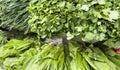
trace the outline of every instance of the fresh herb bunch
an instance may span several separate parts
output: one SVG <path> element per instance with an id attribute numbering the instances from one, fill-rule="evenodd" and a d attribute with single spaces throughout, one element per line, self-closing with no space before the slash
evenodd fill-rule
<path id="1" fill-rule="evenodd" d="M 29 17 L 27 17 L 31 14 L 29 14 L 27 6 L 29 6 L 29 1 L 31 0 L 1 0 L 0 3 L 1 4 L 0 7 L 1 5 L 0 10 L 0 21 L 1 19 L 0 27 L 6 28 L 9 29 L 13 29 L 14 27 L 14 29 L 27 31 L 29 29 L 28 22 Z"/>
<path id="2" fill-rule="evenodd" d="M 120 4 L 119 3 L 120 1 L 116 0 L 117 1 L 109 0 L 73 0 L 60 0 L 62 1 L 56 0 L 38 0 L 34 1 L 34 0 L 30 2 L 29 12 L 31 13 L 30 20 L 29 19 L 29 24 L 31 27 L 31 31 L 34 32 L 38 33 L 39 37 L 43 38 L 47 37 L 51 37 L 55 35 L 62 35 L 67 36 L 68 39 L 71 39 L 77 36 L 77 37 L 82 38 L 82 40 L 87 42 L 96 41 L 101 41 L 109 39 L 119 39 L 120 37 L 120 19 L 119 15 L 120 7 L 119 9 Z"/>

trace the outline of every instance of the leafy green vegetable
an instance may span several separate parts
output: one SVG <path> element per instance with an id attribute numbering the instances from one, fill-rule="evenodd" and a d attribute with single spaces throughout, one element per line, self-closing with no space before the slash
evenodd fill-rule
<path id="1" fill-rule="evenodd" d="M 90 69 L 97 70 L 103 70 L 103 69 L 107 70 L 111 70 L 111 69 L 115 70 L 119 70 L 119 63 L 116 62 L 120 62 L 120 55 L 115 54 L 113 55 L 109 55 L 113 52 L 107 52 L 104 54 L 102 50 L 97 47 L 95 47 L 92 45 L 90 45 L 86 48 L 74 41 L 70 41 L 69 44 L 69 48 L 67 49 L 64 48 L 67 47 L 61 44 L 57 45 L 53 45 L 52 43 L 42 45 L 41 47 L 37 47 L 40 45 L 35 44 L 34 46 L 33 43 L 36 43 L 32 41 L 34 40 L 18 40 L 14 39 L 9 41 L 8 42 L 7 44 L 0 48 L 0 61 L 2 64 L 4 69 L 9 70 L 34 70 L 69 70 L 92 70 Z"/>
<path id="2" fill-rule="evenodd" d="M 0 0 L 0 30 L 1 28 L 0 35 L 0 67 L 4 68 L 6 70 L 120 70 L 120 55 L 116 53 L 113 49 L 114 48 L 119 48 L 120 46 L 120 10 L 119 5 L 120 7 L 120 1 L 116 0 L 117 1 L 109 0 Z M 30 33 L 26 34 L 23 33 L 28 31 L 30 27 L 31 29 Z M 64 40 L 66 36 L 69 41 Z M 57 41 L 57 37 L 62 38 L 64 39 L 58 39 L 58 41 Z M 45 38 L 47 38 L 48 39 L 46 41 Z M 52 41 L 53 43 L 52 43 L 48 43 Z M 52 37 L 55 39 L 51 39 Z M 54 44 L 56 42 L 58 43 Z"/>
<path id="3" fill-rule="evenodd" d="M 17 68 L 19 69 L 17 70 L 21 69 L 19 68 L 18 67 L 21 67 L 24 61 L 25 60 L 31 57 L 37 53 L 37 51 L 34 46 L 33 44 L 32 46 L 33 41 L 31 40 L 25 40 L 27 41 L 13 39 L 9 41 L 8 42 L 8 43 L 1 47 L 0 48 L 0 63 L 3 63 L 3 67 L 8 70 L 11 69 L 15 69 L 16 70 Z M 11 63 L 12 62 L 14 63 Z"/>
<path id="4" fill-rule="evenodd" d="M 0 18 L 1 22 L 0 23 L 0 27 L 1 27 L 9 29 L 13 29 L 14 27 L 14 29 L 27 31 L 29 29 L 28 22 L 27 24 L 29 17 L 28 16 L 30 15 L 28 11 L 27 7 L 29 3 L 29 0 L 23 0 L 25 1 L 21 0 L 3 0 L 1 1 L 0 2 L 1 5 L 0 10 Z"/>
<path id="5" fill-rule="evenodd" d="M 93 42 L 102 41 L 110 39 L 113 39 L 120 40 L 120 20 L 119 22 L 120 17 L 119 16 L 120 12 L 119 8 L 120 4 L 118 4 L 120 1 L 115 1 L 109 0 L 111 1 L 103 0 L 95 0 L 91 1 L 85 0 L 74 0 L 76 1 L 70 0 L 64 0 L 66 1 L 60 0 L 62 1 L 56 0 L 43 0 L 45 1 L 39 0 L 35 0 L 37 1 L 32 1 L 30 2 L 29 11 L 31 14 L 29 22 L 30 27 L 31 25 L 31 30 L 32 32 L 36 32 L 40 38 L 44 38 L 49 37 L 61 35 L 63 36 L 67 36 L 68 39 L 71 39 L 76 37 L 82 38 L 83 41 L 88 42 Z"/>

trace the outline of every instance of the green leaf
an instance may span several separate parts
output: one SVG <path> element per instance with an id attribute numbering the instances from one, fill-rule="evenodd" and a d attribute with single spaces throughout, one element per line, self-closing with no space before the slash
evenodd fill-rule
<path id="1" fill-rule="evenodd" d="M 76 9 L 74 5 L 71 3 L 67 2 L 66 4 L 66 8 L 67 7 L 69 11 L 74 11 Z"/>
<path id="2" fill-rule="evenodd" d="M 97 0 L 100 5 L 105 5 L 106 4 L 106 0 Z"/>
<path id="3" fill-rule="evenodd" d="M 118 11 L 110 11 L 109 18 L 112 20 L 113 19 L 117 20 L 119 18 L 119 14 Z"/>
<path id="4" fill-rule="evenodd" d="M 94 40 L 95 34 L 91 33 L 92 32 L 87 32 L 84 39 L 82 40 L 85 41 L 90 41 Z"/>
<path id="5" fill-rule="evenodd" d="M 74 36 L 72 33 L 71 35 L 69 31 L 67 34 L 67 39 L 69 40 L 73 38 Z"/>
<path id="6" fill-rule="evenodd" d="M 81 10 L 88 11 L 89 10 L 89 6 L 87 5 L 82 5 Z"/>
<path id="7" fill-rule="evenodd" d="M 114 48 L 115 46 L 114 40 L 113 42 L 111 39 L 106 41 L 103 43 L 111 48 Z"/>
<path id="8" fill-rule="evenodd" d="M 115 48 L 120 48 L 120 41 L 117 41 L 115 44 Z"/>
<path id="9" fill-rule="evenodd" d="M 111 69 L 109 65 L 106 63 L 102 62 L 94 61 L 95 65 L 97 66 L 98 70 L 104 70 L 102 69 L 106 70 L 110 70 Z"/>
<path id="10" fill-rule="evenodd" d="M 63 2 L 59 2 L 58 6 L 61 7 L 65 7 L 65 3 L 66 3 L 64 0 Z"/>

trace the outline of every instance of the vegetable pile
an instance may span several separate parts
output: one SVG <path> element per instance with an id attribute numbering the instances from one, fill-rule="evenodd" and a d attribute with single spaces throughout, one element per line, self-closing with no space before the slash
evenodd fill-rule
<path id="1" fill-rule="evenodd" d="M 120 12 L 120 1 L 118 0 L 63 0 L 0 0 L 0 67 L 4 70 L 120 70 Z"/>
<path id="2" fill-rule="evenodd" d="M 29 0 L 1 0 L 0 2 L 1 6 L 0 9 L 1 7 L 0 14 L 0 19 L 1 21 L 0 26 L 3 28 L 12 29 L 23 30 L 27 31 L 29 28 L 28 24 L 27 24 L 29 17 L 28 16 L 30 15 L 27 8 L 29 5 Z"/>
<path id="3" fill-rule="evenodd" d="M 103 51 L 97 47 L 92 46 L 94 45 L 90 45 L 86 48 L 88 49 L 84 49 L 82 45 L 81 45 L 76 42 L 69 42 L 69 50 L 68 48 L 66 49 L 63 47 L 67 47 L 61 44 L 55 46 L 55 45 L 51 43 L 42 45 L 40 46 L 36 46 L 35 43 L 37 43 L 32 41 L 34 40 L 19 40 L 11 39 L 7 44 L 0 48 L 0 59 L 3 64 L 4 68 L 7 70 L 42 70 L 93 70 L 91 69 L 98 70 L 104 70 L 102 69 L 109 70 L 118 70 L 120 69 L 119 65 L 120 67 L 120 55 L 115 54 L 113 50 L 109 50 L 105 49 L 103 50 L 107 50 L 109 52 L 113 52 L 113 54 L 107 53 L 103 53 Z"/>
<path id="4" fill-rule="evenodd" d="M 82 0 L 84 1 L 78 0 L 74 1 L 70 0 L 61 1 L 55 0 L 47 0 L 41 1 L 42 0 L 38 0 L 30 2 L 29 12 L 30 10 L 31 16 L 29 22 L 29 23 L 31 27 L 31 31 L 38 33 L 38 35 L 42 38 L 55 36 L 54 35 L 62 34 L 66 36 L 67 36 L 68 39 L 71 39 L 77 36 L 83 40 L 84 41 L 90 42 L 93 41 L 93 42 L 106 40 L 111 39 L 119 39 L 120 37 L 120 23 L 119 18 L 120 20 L 119 13 L 119 8 L 115 8 L 113 7 L 118 7 L 120 6 L 119 4 L 112 1 L 111 2 L 102 0 L 104 2 L 98 1 L 90 1 Z"/>

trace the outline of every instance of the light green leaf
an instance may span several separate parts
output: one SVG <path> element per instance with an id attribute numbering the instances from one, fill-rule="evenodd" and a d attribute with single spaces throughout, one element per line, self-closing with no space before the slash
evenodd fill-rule
<path id="1" fill-rule="evenodd" d="M 69 40 L 73 38 L 74 36 L 72 33 L 71 35 L 69 31 L 67 34 L 67 39 Z"/>
<path id="2" fill-rule="evenodd" d="M 71 3 L 67 2 L 66 5 L 66 7 L 69 9 L 67 10 L 74 11 L 76 9 L 75 6 Z"/>
<path id="3" fill-rule="evenodd" d="M 106 4 L 106 0 L 97 0 L 100 5 L 105 5 Z"/>
<path id="4" fill-rule="evenodd" d="M 112 20 L 113 19 L 117 20 L 119 18 L 119 14 L 118 11 L 110 11 L 109 18 Z"/>
<path id="5" fill-rule="evenodd" d="M 89 10 L 89 6 L 87 5 L 82 5 L 81 10 L 88 11 Z"/>
<path id="6" fill-rule="evenodd" d="M 87 32 L 85 36 L 86 37 L 82 39 L 85 41 L 90 41 L 94 40 L 95 34 L 90 32 Z"/>
<path id="7" fill-rule="evenodd" d="M 94 61 L 94 64 L 97 66 L 98 70 L 111 70 L 110 66 L 106 63 L 97 61 Z"/>

